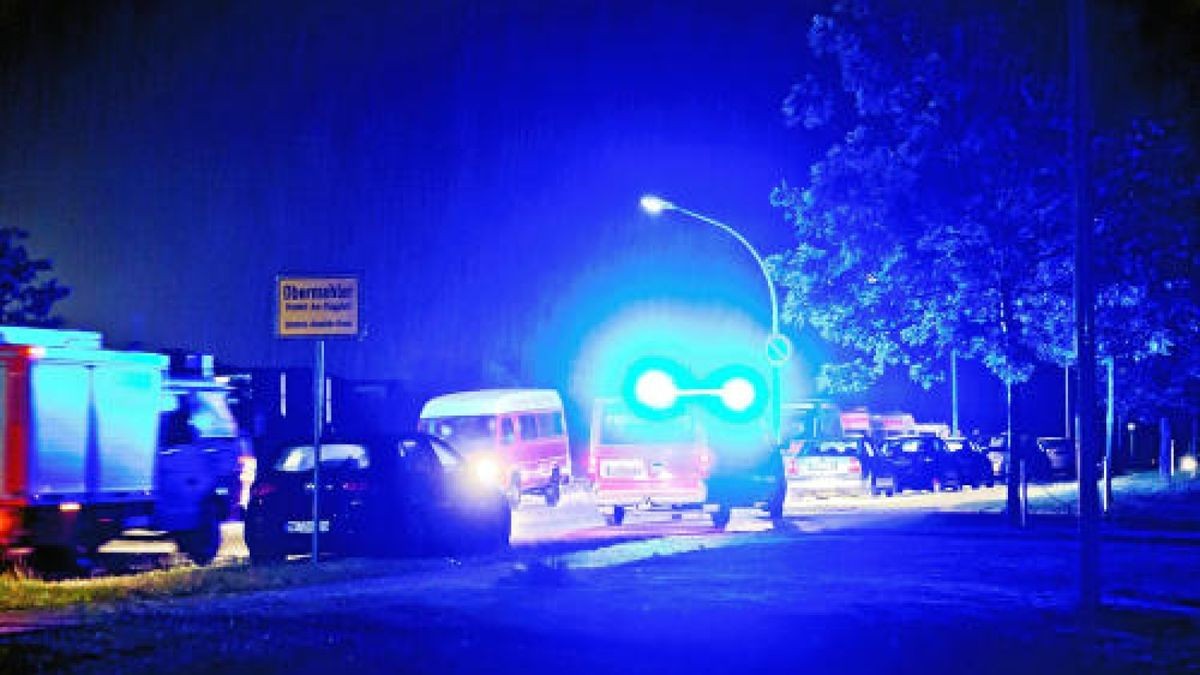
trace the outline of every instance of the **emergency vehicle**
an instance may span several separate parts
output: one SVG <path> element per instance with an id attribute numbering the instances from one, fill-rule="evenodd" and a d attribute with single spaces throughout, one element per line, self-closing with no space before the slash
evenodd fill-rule
<path id="1" fill-rule="evenodd" d="M 224 404 L 223 393 L 200 374 L 188 381 L 171 379 L 167 355 L 102 349 L 99 332 L 0 327 L 0 557 L 29 559 L 35 567 L 75 566 L 79 561 L 95 556 L 100 547 L 129 529 L 155 531 L 176 541 L 181 551 L 201 565 L 213 560 L 220 542 L 219 526 L 237 496 L 239 448 L 236 425 Z"/>

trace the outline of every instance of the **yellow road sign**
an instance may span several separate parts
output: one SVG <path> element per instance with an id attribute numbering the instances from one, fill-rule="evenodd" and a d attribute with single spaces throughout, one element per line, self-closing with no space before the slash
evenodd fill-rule
<path id="1" fill-rule="evenodd" d="M 277 308 L 276 313 L 276 336 L 281 337 L 319 338 L 328 337 L 353 337 L 359 335 L 360 281 L 356 275 L 285 276 L 276 277 Z"/>

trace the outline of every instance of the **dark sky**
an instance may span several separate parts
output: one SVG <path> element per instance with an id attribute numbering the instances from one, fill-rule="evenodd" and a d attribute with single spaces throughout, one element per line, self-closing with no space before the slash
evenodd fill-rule
<path id="1" fill-rule="evenodd" d="M 34 251 L 49 258 L 74 293 L 60 308 L 70 327 L 103 330 L 113 346 L 179 347 L 214 352 L 223 363 L 245 366 L 305 365 L 312 354 L 307 344 L 277 341 L 272 333 L 274 275 L 284 272 L 356 272 L 363 275 L 367 336 L 329 346 L 330 370 L 351 378 L 404 378 L 418 387 L 520 383 L 563 387 L 591 364 L 580 361 L 594 333 L 631 305 L 679 302 L 726 309 L 733 323 L 765 322 L 767 302 L 758 271 L 742 249 L 712 228 L 676 217 L 651 220 L 637 210 L 637 197 L 650 190 L 733 224 L 766 254 L 793 244 L 789 229 L 768 203 L 769 189 L 785 177 L 798 182 L 821 147 L 783 124 L 779 109 L 791 83 L 807 66 L 806 30 L 821 2 L 582 1 L 576 2 L 89 2 L 0 1 L 0 222 L 30 230 Z M 793 373 L 795 393 L 808 393 L 811 363 L 821 351 L 804 342 Z"/>
<path id="2" fill-rule="evenodd" d="M 361 344 L 331 349 L 330 362 L 350 376 L 420 376 L 423 361 L 468 372 L 486 358 L 525 363 L 516 342 L 567 312 L 594 312 L 594 307 L 562 307 L 563 290 L 628 262 L 648 269 L 647 250 L 668 266 L 710 266 L 714 275 L 643 288 L 648 295 L 704 295 L 726 274 L 752 285 L 758 271 L 718 234 L 696 223 L 648 221 L 635 206 L 640 193 L 652 189 L 734 223 L 766 251 L 786 245 L 788 232 L 766 202 L 770 186 L 805 163 L 805 151 L 781 124 L 778 109 L 799 61 L 810 10 L 791 3 L 762 6 L 684 2 L 570 3 L 354 3 L 351 9 L 324 3 L 124 3 L 99 3 L 88 11 L 12 10 L 29 40 L 7 47 L 0 219 L 33 231 L 36 251 L 52 258 L 74 295 L 60 307 L 72 326 L 102 328 L 114 344 L 138 342 L 213 350 L 227 362 L 257 365 L 307 359 L 307 347 L 277 343 L 271 335 L 272 277 L 282 271 L 355 271 L 363 273 L 370 335 Z"/>

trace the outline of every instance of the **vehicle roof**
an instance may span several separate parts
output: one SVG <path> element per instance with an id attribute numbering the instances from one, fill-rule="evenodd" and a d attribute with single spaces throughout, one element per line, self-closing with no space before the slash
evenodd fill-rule
<path id="1" fill-rule="evenodd" d="M 562 409 L 562 401 L 557 391 L 548 389 L 490 389 L 451 393 L 435 397 L 426 402 L 420 414 L 421 419 L 445 417 L 483 415 L 492 415 L 533 410 Z"/>

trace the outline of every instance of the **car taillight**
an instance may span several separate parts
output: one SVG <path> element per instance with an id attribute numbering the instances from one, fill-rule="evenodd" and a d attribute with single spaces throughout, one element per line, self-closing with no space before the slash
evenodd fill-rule
<path id="1" fill-rule="evenodd" d="M 344 481 L 341 485 L 342 490 L 349 492 L 365 492 L 368 488 L 368 484 L 363 481 Z"/>
<path id="2" fill-rule="evenodd" d="M 250 494 L 251 498 L 262 498 L 278 491 L 278 487 L 271 483 L 261 482 L 252 486 Z"/>
<path id="3" fill-rule="evenodd" d="M 862 468 L 860 460 L 858 458 L 851 457 L 849 460 L 849 473 L 854 474 L 862 474 Z"/>

